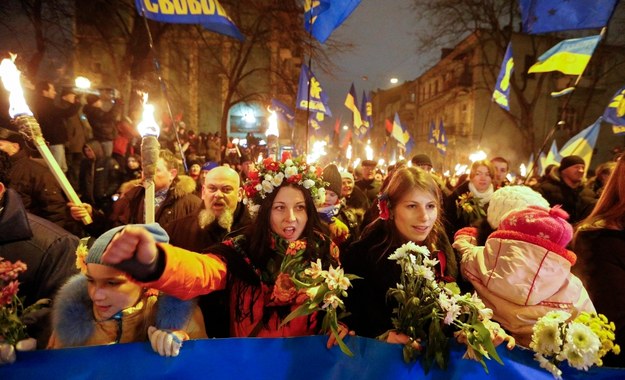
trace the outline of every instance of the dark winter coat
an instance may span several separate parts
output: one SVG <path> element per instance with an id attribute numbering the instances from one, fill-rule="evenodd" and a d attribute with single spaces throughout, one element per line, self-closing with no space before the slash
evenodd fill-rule
<path id="1" fill-rule="evenodd" d="M 162 226 L 193 213 L 199 209 L 202 203 L 201 199 L 193 194 L 196 185 L 194 180 L 187 176 L 179 175 L 173 181 L 165 199 L 158 208 L 155 213 L 155 221 Z M 144 202 L 145 190 L 143 186 L 137 186 L 127 191 L 115 204 L 113 213 L 110 218 L 114 226 L 141 223 L 145 223 L 144 212 Z"/>
<path id="2" fill-rule="evenodd" d="M 31 213 L 37 215 L 62 227 L 66 227 L 69 220 L 69 216 L 64 195 L 60 186 L 46 165 L 30 158 L 25 151 L 21 150 L 9 158 L 13 166 L 9 174 L 10 182 L 10 187 L 14 190 L 21 196 L 24 207 Z"/>
<path id="3" fill-rule="evenodd" d="M 391 320 L 393 316 L 393 309 L 396 305 L 396 301 L 387 297 L 387 293 L 390 288 L 395 288 L 400 281 L 401 267 L 394 261 L 388 260 L 388 256 L 393 253 L 398 247 L 381 246 L 387 234 L 382 221 L 378 220 L 369 231 L 364 231 L 360 240 L 352 244 L 346 252 L 341 252 L 340 260 L 346 274 L 354 274 L 363 278 L 352 282 L 353 286 L 345 300 L 346 310 L 352 314 L 345 320 L 346 324 L 360 336 L 375 338 L 393 327 Z M 458 278 L 458 264 L 454 253 L 448 241 L 443 238 L 438 248 L 443 254 L 446 260 L 445 275 L 454 278 Z"/>
<path id="4" fill-rule="evenodd" d="M 95 154 L 95 159 L 91 160 L 86 157 L 82 158 L 80 170 L 80 191 L 83 201 L 104 210 L 108 210 L 112 204 L 111 196 L 116 193 L 122 182 L 123 174 L 119 164 L 114 158 L 105 156 L 102 148 L 100 142 L 95 139 L 85 144 L 92 149 Z"/>
<path id="5" fill-rule="evenodd" d="M 93 131 L 93 138 L 101 142 L 106 141 L 111 141 L 115 139 L 117 131 L 116 128 L 115 123 L 120 107 L 120 103 L 115 103 L 109 111 L 105 111 L 101 108 L 90 105 L 84 105 L 83 111 L 91 126 Z"/>
<path id="6" fill-rule="evenodd" d="M 597 312 L 604 315 L 616 325 L 616 343 L 625 348 L 625 293 L 625 249 L 625 231 L 621 230 L 599 229 L 578 232 L 574 241 L 574 251 L 577 255 L 577 262 L 572 268 L 572 273 L 579 277 L 587 290 Z M 604 366 L 610 366 L 625 367 L 625 356 L 609 354 L 603 358 Z"/>
<path id="7" fill-rule="evenodd" d="M 41 129 L 44 139 L 51 145 L 56 145 L 68 143 L 68 135 L 64 119 L 77 114 L 81 104 L 77 102 L 65 108 L 58 107 L 54 104 L 54 100 L 43 96 L 38 96 L 35 100 L 33 107 L 34 112 Z"/>
<path id="8" fill-rule="evenodd" d="M 51 222 L 26 212 L 19 195 L 13 189 L 7 189 L 4 198 L 4 207 L 0 214 L 0 257 L 12 262 L 20 260 L 27 265 L 27 270 L 18 277 L 20 284 L 18 296 L 24 297 L 24 305 L 28 306 L 43 298 L 51 298 L 68 278 L 77 272 L 75 265 L 75 252 L 78 245 L 78 238 Z M 47 319 L 43 318 L 28 327 L 29 334 L 37 339 L 39 348 L 45 347 L 49 335 Z"/>
<path id="9" fill-rule="evenodd" d="M 596 202 L 595 195 L 590 189 L 586 188 L 583 184 L 574 189 L 568 186 L 560 177 L 558 170 L 552 170 L 547 178 L 535 188 L 549 203 L 551 207 L 562 204 L 562 208 L 570 215 L 569 223 L 574 224 L 580 221 L 590 214 Z"/>

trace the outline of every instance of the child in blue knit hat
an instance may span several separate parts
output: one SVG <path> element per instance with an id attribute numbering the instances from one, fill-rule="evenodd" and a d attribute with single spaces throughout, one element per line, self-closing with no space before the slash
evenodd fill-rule
<path id="1" fill-rule="evenodd" d="M 163 356 L 177 356 L 183 341 L 192 338 L 206 338 L 202 315 L 198 307 L 191 301 L 183 301 L 148 290 L 129 280 L 124 273 L 108 265 L 102 263 L 102 254 L 115 235 L 126 226 L 122 226 L 107 231 L 95 241 L 89 251 L 83 243 L 77 250 L 77 266 L 83 272 L 71 278 L 58 292 L 53 309 L 53 332 L 47 348 L 56 348 L 150 341 L 154 350 Z M 143 225 L 158 242 L 169 242 L 169 236 L 157 223 Z"/>

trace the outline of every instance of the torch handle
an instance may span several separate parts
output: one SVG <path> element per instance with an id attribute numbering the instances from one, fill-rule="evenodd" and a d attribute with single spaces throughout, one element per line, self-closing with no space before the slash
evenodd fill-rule
<path id="1" fill-rule="evenodd" d="M 39 124 L 33 116 L 25 115 L 17 117 L 17 123 L 21 132 L 31 138 L 59 184 L 67 197 L 73 203 L 78 205 L 83 204 L 74 189 L 69 182 L 48 147 L 43 137 Z M 88 215 L 81 219 L 82 223 L 86 225 L 91 224 L 93 219 Z"/>

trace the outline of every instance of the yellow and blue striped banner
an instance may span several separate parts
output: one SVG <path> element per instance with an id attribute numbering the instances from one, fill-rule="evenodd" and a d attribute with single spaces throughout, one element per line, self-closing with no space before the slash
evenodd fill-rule
<path id="1" fill-rule="evenodd" d="M 528 73 L 532 73 L 558 71 L 568 75 L 581 75 L 585 69 L 601 37 L 600 35 L 581 38 L 569 39 L 562 41 L 541 55 L 536 63 L 529 69 Z"/>

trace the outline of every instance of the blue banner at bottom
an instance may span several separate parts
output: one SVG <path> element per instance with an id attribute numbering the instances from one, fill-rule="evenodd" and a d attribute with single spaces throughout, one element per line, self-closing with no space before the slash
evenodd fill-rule
<path id="1" fill-rule="evenodd" d="M 17 363 L 0 367 L 0 378 L 4 380 L 13 379 L 160 379 L 164 378 L 259 379 L 389 379 L 483 379 L 487 377 L 510 380 L 519 379 L 553 379 L 552 375 L 539 367 L 531 351 L 519 349 L 508 351 L 501 345 L 498 351 L 505 365 L 501 365 L 494 361 L 487 361 L 490 377 L 479 363 L 469 360 L 461 359 L 466 347 L 453 343 L 450 362 L 446 370 L 434 368 L 426 375 L 419 363 L 405 364 L 402 359 L 402 347 L 366 338 L 350 337 L 345 340 L 355 356 L 351 358 L 345 355 L 336 347 L 329 350 L 325 348 L 327 338 L 322 336 L 291 338 L 239 338 L 186 341 L 179 356 L 175 358 L 164 358 L 153 352 L 149 343 L 139 343 L 18 353 Z M 589 372 L 578 371 L 563 365 L 563 379 L 606 379 L 625 378 L 625 369 L 605 368 L 592 368 Z"/>

